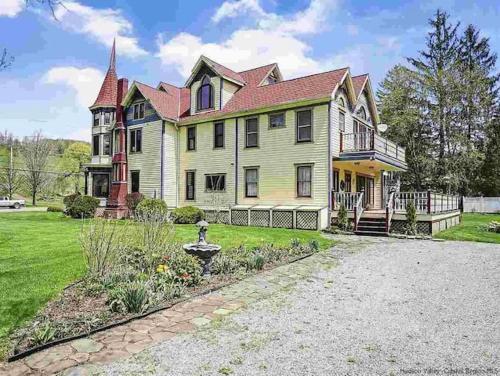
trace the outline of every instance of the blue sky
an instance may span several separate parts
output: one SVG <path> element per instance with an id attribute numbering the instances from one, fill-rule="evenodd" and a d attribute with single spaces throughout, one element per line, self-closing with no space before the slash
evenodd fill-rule
<path id="1" fill-rule="evenodd" d="M 28 135 L 41 128 L 47 136 L 89 140 L 91 116 L 87 108 L 95 98 L 106 70 L 113 37 L 117 38 L 117 69 L 119 75 L 155 86 L 160 80 L 182 85 L 199 55 L 203 54 L 237 71 L 277 61 L 286 79 L 350 65 L 352 74 L 370 73 L 375 89 L 392 65 L 405 62 L 405 57 L 414 55 L 423 47 L 428 29 L 427 21 L 439 7 L 449 12 L 454 20 L 466 25 L 474 22 L 489 39 L 494 51 L 500 52 L 500 4 L 496 0 L 484 1 L 423 0 L 419 1 L 300 0 L 178 1 L 171 0 L 113 1 L 95 0 L 63 1 L 65 7 L 56 9 L 57 21 L 43 8 L 25 8 L 23 0 L 0 0 L 0 49 L 6 48 L 16 59 L 8 70 L 0 72 L 0 130 L 6 129 L 18 136 Z"/>

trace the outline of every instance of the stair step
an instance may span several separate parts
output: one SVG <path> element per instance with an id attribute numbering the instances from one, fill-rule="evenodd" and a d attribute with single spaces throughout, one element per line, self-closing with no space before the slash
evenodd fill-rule
<path id="1" fill-rule="evenodd" d="M 367 231 L 360 231 L 358 230 L 354 232 L 356 235 L 373 236 L 388 236 L 388 234 L 384 231 L 385 232 Z"/>
<path id="2" fill-rule="evenodd" d="M 373 222 L 363 221 L 359 221 L 358 223 L 359 225 L 376 226 L 385 226 L 385 221 L 383 222 Z"/>
<path id="3" fill-rule="evenodd" d="M 358 224 L 357 229 L 358 231 L 362 231 L 377 232 L 381 232 L 385 233 L 385 226 L 383 227 L 375 227 L 359 226 Z"/>

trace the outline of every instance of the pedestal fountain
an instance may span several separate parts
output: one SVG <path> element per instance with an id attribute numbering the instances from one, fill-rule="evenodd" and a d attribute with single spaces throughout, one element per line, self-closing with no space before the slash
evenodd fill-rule
<path id="1" fill-rule="evenodd" d="M 187 253 L 195 256 L 199 258 L 202 262 L 203 269 L 202 274 L 205 277 L 210 277 L 211 271 L 212 257 L 216 255 L 221 249 L 221 245 L 207 243 L 206 238 L 206 232 L 207 234 L 209 223 L 203 220 L 195 224 L 199 229 L 198 235 L 199 237 L 197 243 L 184 244 L 183 248 Z"/>

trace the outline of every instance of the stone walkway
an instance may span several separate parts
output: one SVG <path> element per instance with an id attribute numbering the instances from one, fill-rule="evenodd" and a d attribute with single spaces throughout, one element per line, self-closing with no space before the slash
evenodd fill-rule
<path id="1" fill-rule="evenodd" d="M 251 277 L 213 293 L 181 303 L 169 309 L 152 314 L 144 318 L 77 340 L 56 346 L 34 354 L 16 362 L 0 365 L 0 375 L 51 375 L 69 369 L 65 374 L 78 375 L 86 375 L 93 373 L 94 365 L 103 364 L 118 360 L 126 359 L 148 348 L 178 335 L 194 331 L 201 327 L 218 320 L 234 312 L 247 305 L 270 296 L 278 290 L 286 291 L 299 281 L 311 275 L 314 270 L 329 267 L 335 265 L 335 259 L 328 253 L 320 253 L 295 263 L 282 266 Z"/>

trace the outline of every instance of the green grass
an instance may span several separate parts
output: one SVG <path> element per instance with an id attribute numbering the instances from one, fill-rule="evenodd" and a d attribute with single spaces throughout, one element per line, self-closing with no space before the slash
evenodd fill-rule
<path id="1" fill-rule="evenodd" d="M 81 227 L 81 221 L 66 218 L 60 213 L 32 212 L 0 214 L 0 360 L 2 345 L 11 331 L 36 314 L 36 312 L 67 285 L 85 274 L 84 261 L 80 250 L 78 238 Z M 276 246 L 288 246 L 292 238 L 297 238 L 305 244 L 315 238 L 323 249 L 329 247 L 333 242 L 322 237 L 319 232 L 309 231 L 216 225 L 210 225 L 207 237 L 209 241 L 220 244 L 224 248 L 237 247 L 243 244 L 250 248 L 266 243 L 272 243 Z M 197 241 L 197 228 L 193 225 L 176 225 L 175 240 L 181 243 Z"/>
<path id="2" fill-rule="evenodd" d="M 485 214 L 465 213 L 462 217 L 462 221 L 459 225 L 438 233 L 435 237 L 448 240 L 472 241 L 494 243 L 500 244 L 500 234 L 486 231 L 487 225 L 492 221 L 500 221 L 500 214 Z"/>

